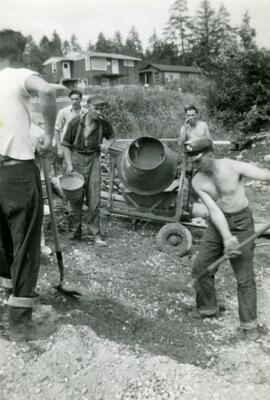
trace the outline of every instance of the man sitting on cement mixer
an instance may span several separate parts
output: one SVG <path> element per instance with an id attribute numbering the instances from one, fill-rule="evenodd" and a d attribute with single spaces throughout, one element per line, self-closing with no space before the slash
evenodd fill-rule
<path id="1" fill-rule="evenodd" d="M 248 200 L 245 193 L 243 178 L 247 177 L 252 179 L 270 182 L 270 170 L 259 168 L 248 163 L 225 158 L 219 159 L 215 157 L 211 139 L 197 139 L 186 145 L 186 152 L 196 171 L 192 181 L 192 186 L 207 208 L 210 216 L 209 224 L 205 232 L 196 258 L 193 265 L 192 276 L 195 280 L 196 298 L 196 309 L 189 315 L 194 318 L 215 317 L 219 312 L 219 307 L 217 303 L 215 287 L 215 275 L 217 268 L 211 272 L 206 269 L 225 253 L 230 260 L 237 282 L 240 326 L 245 337 L 256 338 L 260 332 L 257 323 L 257 309 L 256 288 L 253 265 L 254 242 L 247 243 L 240 251 L 239 244 L 251 236 L 254 232 L 254 223 Z"/>
<path id="2" fill-rule="evenodd" d="M 87 233 L 92 236 L 95 244 L 105 246 L 106 242 L 102 238 L 100 234 L 100 218 L 99 214 L 101 183 L 101 168 L 99 156 L 101 151 L 107 153 L 109 148 L 115 140 L 115 136 L 110 122 L 105 119 L 101 116 L 100 110 L 107 102 L 98 97 L 89 97 L 87 104 L 90 110 L 83 116 L 79 116 L 72 119 L 69 123 L 62 143 L 67 167 L 67 173 L 71 175 L 73 171 L 79 172 L 85 179 L 85 189 L 80 199 L 75 201 L 71 201 L 71 205 L 74 213 L 74 224 L 71 239 L 81 240 L 82 234 L 81 224 L 82 220 L 82 211 L 84 195 L 85 193 L 88 208 L 87 217 Z M 104 143 L 103 139 L 106 139 Z"/>

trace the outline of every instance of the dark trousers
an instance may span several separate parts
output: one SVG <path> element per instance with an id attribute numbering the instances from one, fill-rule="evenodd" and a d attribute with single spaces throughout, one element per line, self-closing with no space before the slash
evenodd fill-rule
<path id="1" fill-rule="evenodd" d="M 98 154 L 86 155 L 77 153 L 73 153 L 72 156 L 74 170 L 80 173 L 84 177 L 85 181 L 84 191 L 81 199 L 71 202 L 74 216 L 74 236 L 81 236 L 82 209 L 85 195 L 87 207 L 87 229 L 88 233 L 95 236 L 100 232 L 100 218 L 99 214 L 100 202 L 101 180 L 101 166 Z"/>
<path id="2" fill-rule="evenodd" d="M 239 314 L 240 321 L 243 326 L 247 325 L 253 321 L 256 321 L 257 313 L 257 306 L 256 287 L 253 266 L 254 242 L 242 248 L 242 254 L 236 258 L 230 259 L 231 264 L 237 281 Z M 210 221 L 210 223 L 205 232 L 196 258 L 193 265 L 192 274 L 194 278 L 208 267 L 212 263 L 222 256 L 224 250 L 222 237 Z M 196 299 L 197 307 L 202 314 L 209 315 L 216 313 L 218 308 L 217 304 L 215 286 L 215 274 L 217 270 L 212 273 L 206 275 L 197 281 L 196 286 Z M 227 220 L 232 234 L 238 237 L 239 242 L 243 241 L 254 233 L 254 224 L 251 211 L 248 207 L 239 212 L 232 214 L 225 214 Z"/>
<path id="3" fill-rule="evenodd" d="M 40 176 L 38 168 L 34 163 L 29 163 L 0 167 L 0 277 L 12 279 L 13 293 L 14 297 L 34 297 L 40 264 L 40 245 L 42 218 L 43 214 L 42 195 Z"/>

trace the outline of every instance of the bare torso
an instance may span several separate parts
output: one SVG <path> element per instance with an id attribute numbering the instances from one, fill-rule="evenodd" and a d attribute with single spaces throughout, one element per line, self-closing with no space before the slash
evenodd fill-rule
<path id="1" fill-rule="evenodd" d="M 199 189 L 207 193 L 217 204 L 224 213 L 232 213 L 237 212 L 248 206 L 248 200 L 245 193 L 243 180 L 236 167 L 234 160 L 226 159 L 215 159 L 215 165 L 210 175 L 203 172 L 198 172 L 194 178 L 194 182 Z"/>

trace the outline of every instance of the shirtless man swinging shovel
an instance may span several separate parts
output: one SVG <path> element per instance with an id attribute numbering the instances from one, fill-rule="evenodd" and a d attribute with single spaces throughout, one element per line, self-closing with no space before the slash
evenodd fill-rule
<path id="1" fill-rule="evenodd" d="M 209 224 L 205 231 L 199 250 L 192 269 L 192 277 L 195 281 L 196 299 L 196 309 L 189 315 L 194 318 L 202 318 L 218 316 L 219 308 L 217 303 L 215 287 L 215 271 L 201 276 L 206 269 L 224 253 L 228 255 L 237 281 L 240 327 L 245 337 L 255 339 L 259 336 L 260 328 L 257 323 L 257 298 L 253 264 L 254 242 L 244 246 L 240 252 L 238 245 L 254 233 L 254 223 L 248 200 L 245 193 L 243 177 L 264 181 L 270 181 L 270 170 L 256 167 L 247 163 L 225 158 L 217 159 L 214 154 L 212 141 L 208 139 L 196 139 L 185 144 L 186 153 L 197 171 L 192 181 L 192 186 L 207 208 L 210 216 Z"/>

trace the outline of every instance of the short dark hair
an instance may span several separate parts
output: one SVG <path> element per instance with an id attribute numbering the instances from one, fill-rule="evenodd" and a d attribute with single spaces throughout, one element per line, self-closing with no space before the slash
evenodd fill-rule
<path id="1" fill-rule="evenodd" d="M 79 95 L 80 98 L 82 98 L 82 92 L 79 90 L 76 89 L 72 90 L 69 94 L 70 99 L 71 97 L 71 96 L 75 94 L 75 95 Z"/>
<path id="2" fill-rule="evenodd" d="M 10 29 L 0 30 L 0 58 L 8 58 L 12 61 L 18 60 L 21 59 L 25 50 L 26 43 L 26 39 L 22 34 L 21 32 L 12 30 Z"/>
<path id="3" fill-rule="evenodd" d="M 198 113 L 198 110 L 196 106 L 192 104 L 185 106 L 184 109 L 185 113 L 188 111 L 195 110 L 196 113 Z"/>

